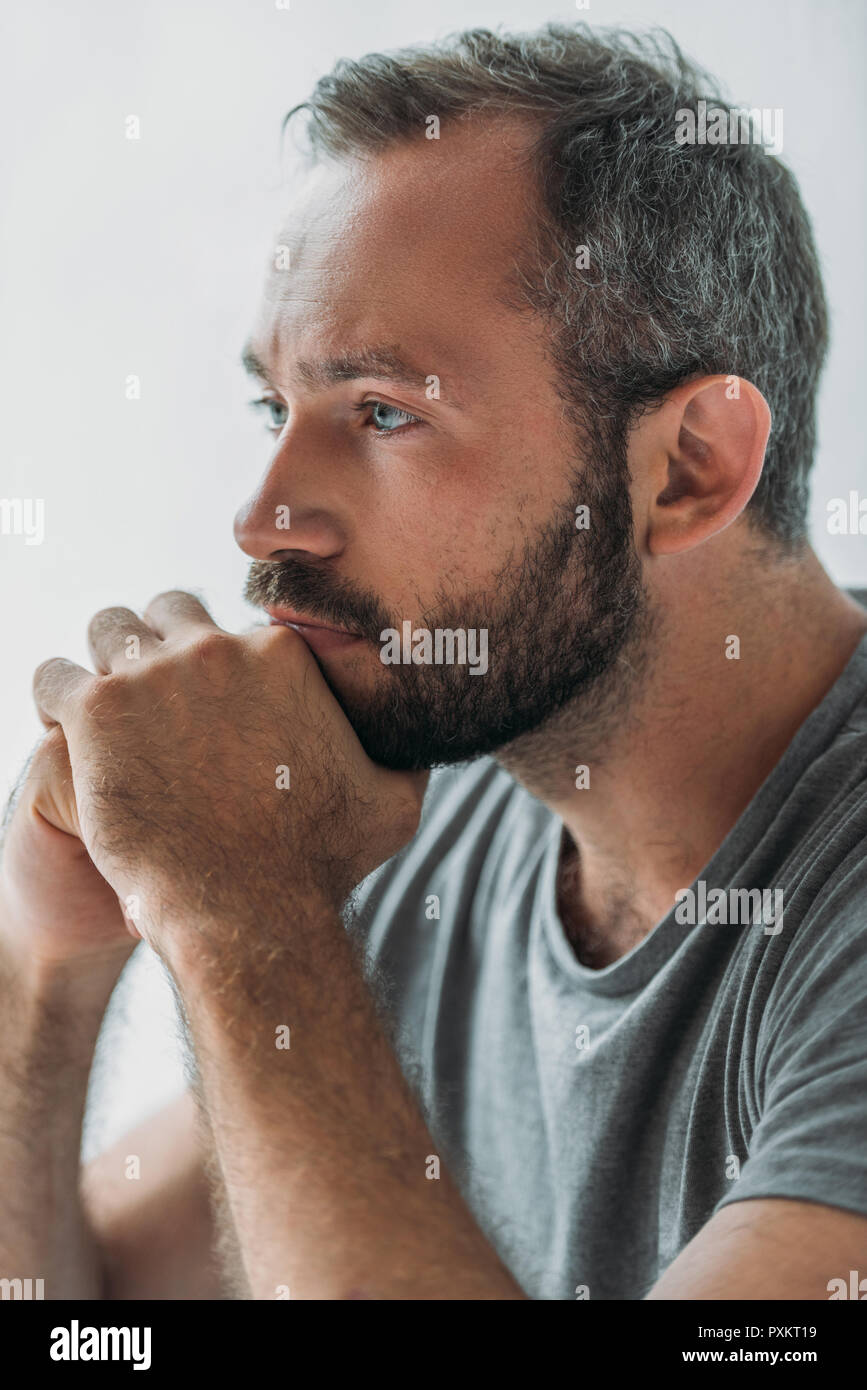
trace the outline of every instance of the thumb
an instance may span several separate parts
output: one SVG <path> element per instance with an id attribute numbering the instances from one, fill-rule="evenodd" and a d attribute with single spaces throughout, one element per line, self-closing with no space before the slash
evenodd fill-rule
<path id="1" fill-rule="evenodd" d="M 81 839 L 81 830 L 75 797 L 73 779 L 66 739 L 60 726 L 56 725 L 47 733 L 36 751 L 27 781 L 26 790 L 30 797 L 33 809 L 58 830 Z"/>

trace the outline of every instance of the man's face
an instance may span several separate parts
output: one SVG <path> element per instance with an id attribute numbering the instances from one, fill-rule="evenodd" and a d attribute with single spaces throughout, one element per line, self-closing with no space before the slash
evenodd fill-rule
<path id="1" fill-rule="evenodd" d="M 590 701 L 633 630 L 643 602 L 623 458 L 583 458 L 557 382 L 544 322 L 506 302 L 510 276 L 533 236 L 532 178 L 523 163 L 529 134 L 517 124 L 444 127 L 441 140 L 410 141 L 369 159 L 320 167 L 310 176 L 277 242 L 276 261 L 251 343 L 275 445 L 266 475 L 235 521 L 237 541 L 254 559 L 246 597 L 278 619 L 304 618 L 355 634 L 355 640 L 300 628 L 369 756 L 388 767 L 421 768 L 493 751 L 529 731 L 567 701 Z M 448 661 L 450 641 L 435 634 L 458 628 L 468 633 L 468 659 Z M 589 506 L 589 529 L 576 529 L 576 506 Z M 417 660 L 384 665 L 381 654 L 401 656 L 414 650 Z M 386 629 L 398 630 L 400 643 L 383 641 Z"/>

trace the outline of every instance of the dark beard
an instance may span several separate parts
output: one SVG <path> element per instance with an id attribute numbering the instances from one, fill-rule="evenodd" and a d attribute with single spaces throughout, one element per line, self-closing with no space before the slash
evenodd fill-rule
<path id="1" fill-rule="evenodd" d="M 634 548 L 628 471 L 623 450 L 610 450 L 603 466 L 586 470 L 572 481 L 573 494 L 517 557 L 511 554 L 492 581 L 489 595 L 467 595 L 458 600 L 442 592 L 418 625 L 432 629 L 488 629 L 488 671 L 474 676 L 470 664 L 383 665 L 378 689 L 361 697 L 338 689 L 323 667 L 321 671 L 371 760 L 394 770 L 418 770 L 462 762 L 499 750 L 538 728 L 571 702 L 590 705 L 597 690 L 610 706 L 620 676 L 616 664 L 627 645 L 635 646 L 647 608 L 639 560 Z M 255 606 L 283 604 L 362 635 L 381 650 L 380 634 L 387 628 L 400 629 L 403 615 L 388 616 L 377 600 L 305 560 L 290 557 L 280 562 L 253 562 L 244 595 Z M 576 530 L 575 505 L 589 506 L 590 529 Z"/>

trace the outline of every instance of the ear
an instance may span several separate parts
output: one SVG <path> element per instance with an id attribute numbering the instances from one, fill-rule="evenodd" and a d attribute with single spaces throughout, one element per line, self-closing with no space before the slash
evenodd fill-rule
<path id="1" fill-rule="evenodd" d="M 771 413 L 763 396 L 749 381 L 733 376 L 708 376 L 686 383 L 669 394 L 662 406 L 639 425 L 638 451 L 643 457 L 637 468 L 639 478 L 644 471 L 647 513 L 646 546 L 653 555 L 684 553 L 728 526 L 741 514 L 758 484 L 771 425 Z"/>

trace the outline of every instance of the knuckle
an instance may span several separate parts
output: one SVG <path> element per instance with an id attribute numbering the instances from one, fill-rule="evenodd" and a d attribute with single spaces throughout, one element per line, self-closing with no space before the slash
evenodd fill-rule
<path id="1" fill-rule="evenodd" d="M 65 669 L 67 664 L 64 658 L 58 657 L 53 657 L 45 660 L 36 667 L 32 680 L 32 691 L 37 698 L 48 696 Z"/>
<path id="2" fill-rule="evenodd" d="M 268 651 L 275 648 L 289 656 L 300 656 L 308 650 L 306 644 L 300 634 L 285 625 L 273 624 L 263 628 L 256 634 L 264 647 Z"/>
<path id="3" fill-rule="evenodd" d="M 47 676 L 56 658 L 50 658 L 43 661 L 35 668 L 32 681 L 34 689 L 38 689 Z"/>
<path id="4" fill-rule="evenodd" d="M 128 682 L 126 677 L 117 673 L 111 673 L 93 682 L 84 692 L 81 698 L 81 710 L 87 717 L 102 717 L 120 708 L 126 697 Z"/>
<path id="5" fill-rule="evenodd" d="M 216 664 L 221 666 L 227 664 L 234 656 L 237 644 L 232 635 L 217 629 L 208 629 L 194 638 L 190 646 L 190 652 L 196 659 L 209 666 Z"/>
<path id="6" fill-rule="evenodd" d="M 104 608 L 96 612 L 90 620 L 88 627 L 88 636 L 98 635 L 107 629 L 115 627 L 120 622 L 128 624 L 133 623 L 138 624 L 138 617 L 129 609 L 122 606 Z"/>
<path id="7" fill-rule="evenodd" d="M 179 600 L 189 600 L 192 596 L 186 591 L 175 589 L 170 589 L 160 592 L 151 599 L 149 606 L 170 604 Z"/>

